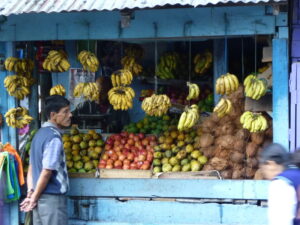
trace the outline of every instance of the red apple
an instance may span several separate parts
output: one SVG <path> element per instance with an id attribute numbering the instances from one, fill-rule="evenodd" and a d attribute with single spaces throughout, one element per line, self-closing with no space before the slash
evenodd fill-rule
<path id="1" fill-rule="evenodd" d="M 120 161 L 124 161 L 126 157 L 124 154 L 120 154 L 118 158 Z"/>
<path id="2" fill-rule="evenodd" d="M 115 152 L 112 150 L 108 150 L 107 153 L 108 156 L 110 156 Z"/>
<path id="3" fill-rule="evenodd" d="M 114 161 L 112 159 L 108 159 L 106 163 L 108 166 L 109 164 L 112 165 Z"/>
<path id="4" fill-rule="evenodd" d="M 149 142 L 147 139 L 143 139 L 142 141 L 142 145 L 145 146 L 146 146 L 150 143 Z"/>
<path id="5" fill-rule="evenodd" d="M 100 164 L 99 163 L 98 168 L 102 169 L 106 168 L 106 164 Z"/>
<path id="6" fill-rule="evenodd" d="M 127 144 L 131 145 L 130 146 L 134 145 L 134 140 L 130 138 L 129 140 L 128 138 Z"/>
<path id="7" fill-rule="evenodd" d="M 128 137 L 129 136 L 128 132 L 124 131 L 119 134 L 123 137 Z"/>
<path id="8" fill-rule="evenodd" d="M 139 168 L 142 170 L 147 170 L 151 167 L 149 165 L 145 164 L 144 164 Z"/>
<path id="9" fill-rule="evenodd" d="M 114 153 L 109 157 L 114 161 L 118 160 L 118 155 L 115 153 Z"/>
<path id="10" fill-rule="evenodd" d="M 146 136 L 142 133 L 139 133 L 138 135 L 139 139 L 142 139 Z"/>
<path id="11" fill-rule="evenodd" d="M 108 169 L 112 169 L 113 167 L 113 165 L 111 164 L 107 164 L 105 168 Z"/>
<path id="12" fill-rule="evenodd" d="M 106 145 L 105 145 L 104 149 L 107 151 L 111 149 L 112 149 L 112 145 L 108 144 Z"/>
<path id="13" fill-rule="evenodd" d="M 137 167 L 139 168 L 144 164 L 142 163 L 144 162 L 140 161 L 138 162 L 137 163 Z"/>
<path id="14" fill-rule="evenodd" d="M 128 153 L 127 158 L 128 160 L 133 161 L 134 159 L 134 154 L 132 153 Z"/>
<path id="15" fill-rule="evenodd" d="M 135 142 L 139 141 L 139 137 L 138 136 L 134 136 L 133 139 Z"/>
<path id="16" fill-rule="evenodd" d="M 130 133 L 129 136 L 130 139 L 133 139 L 135 135 L 132 133 Z"/>
<path id="17" fill-rule="evenodd" d="M 127 140 L 128 139 L 123 138 L 122 140 L 121 138 L 121 144 L 124 144 L 122 145 L 126 144 Z"/>
<path id="18" fill-rule="evenodd" d="M 114 142 L 114 146 L 119 146 L 121 144 L 121 140 L 117 140 Z"/>
<path id="19" fill-rule="evenodd" d="M 130 169 L 137 169 L 137 167 L 136 163 L 131 163 L 130 165 Z"/>
<path id="20" fill-rule="evenodd" d="M 123 166 L 123 164 L 120 160 L 116 160 L 114 163 L 114 167 Z"/>
<path id="21" fill-rule="evenodd" d="M 146 160 L 146 156 L 142 154 L 141 153 L 138 157 L 138 161 L 145 161 Z"/>
<path id="22" fill-rule="evenodd" d="M 130 163 L 131 163 L 129 159 L 124 159 L 123 164 L 124 165 L 130 165 Z"/>
<path id="23" fill-rule="evenodd" d="M 122 166 L 115 166 L 117 167 L 113 167 L 116 169 L 122 169 Z"/>
<path id="24" fill-rule="evenodd" d="M 126 170 L 130 169 L 130 165 L 129 164 L 127 165 L 124 164 L 123 167 L 124 170 Z"/>

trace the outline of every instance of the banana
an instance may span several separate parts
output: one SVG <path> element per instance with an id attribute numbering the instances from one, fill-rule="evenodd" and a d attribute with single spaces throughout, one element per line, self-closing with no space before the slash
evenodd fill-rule
<path id="1" fill-rule="evenodd" d="M 12 108 L 7 111 L 5 115 L 6 122 L 8 126 L 10 126 L 14 128 L 22 128 L 26 125 L 30 123 L 33 119 L 32 117 L 28 115 L 28 111 L 26 108 L 22 107 L 18 107 L 16 108 Z"/>
<path id="2" fill-rule="evenodd" d="M 60 84 L 59 84 L 55 86 L 50 89 L 50 95 L 58 95 L 65 96 L 66 92 L 65 88 Z"/>
<path id="3" fill-rule="evenodd" d="M 67 59 L 67 55 L 64 51 L 60 50 L 59 51 L 55 50 L 50 50 L 48 53 L 48 54 L 42 65 L 44 67 L 42 68 L 51 72 L 63 72 L 67 71 L 70 67 L 70 64 Z"/>
<path id="4" fill-rule="evenodd" d="M 259 100 L 260 98 L 266 94 L 267 89 L 267 85 L 264 81 L 259 79 L 255 76 L 251 74 L 247 76 L 244 81 L 245 91 L 245 96 L 251 98 L 255 100 Z"/>
<path id="5" fill-rule="evenodd" d="M 194 105 L 191 106 L 186 108 L 184 112 L 181 115 L 179 120 L 178 125 L 177 127 L 179 131 L 186 130 L 192 127 L 196 124 L 199 119 L 199 117 L 198 106 Z"/>

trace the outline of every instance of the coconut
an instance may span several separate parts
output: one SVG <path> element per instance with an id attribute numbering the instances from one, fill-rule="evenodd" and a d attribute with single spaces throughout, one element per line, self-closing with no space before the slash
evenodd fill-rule
<path id="1" fill-rule="evenodd" d="M 209 171 L 214 170 L 214 167 L 213 166 L 209 164 L 205 164 L 202 170 L 203 171 Z"/>
<path id="2" fill-rule="evenodd" d="M 232 177 L 232 179 L 240 179 L 244 177 L 243 174 L 244 176 L 244 172 L 241 170 L 233 170 Z"/>
<path id="3" fill-rule="evenodd" d="M 246 147 L 246 153 L 247 157 L 254 157 L 256 154 L 258 149 L 258 145 L 253 142 L 251 142 L 247 144 Z"/>
<path id="4" fill-rule="evenodd" d="M 260 132 L 255 132 L 257 133 L 251 133 L 251 141 L 258 145 L 261 145 L 264 141 L 264 135 L 265 137 L 264 133 Z"/>
<path id="5" fill-rule="evenodd" d="M 232 162 L 237 163 L 242 163 L 245 157 L 245 154 L 239 153 L 241 152 L 234 151 L 233 153 L 232 151 L 230 158 L 232 161 Z"/>
<path id="6" fill-rule="evenodd" d="M 232 177 L 233 172 L 232 169 L 226 169 L 228 170 L 224 170 L 220 172 L 221 177 L 224 179 L 231 179 Z"/>
<path id="7" fill-rule="evenodd" d="M 245 152 L 245 150 L 246 142 L 240 139 L 238 139 L 234 142 L 233 149 L 233 150 L 241 152 Z"/>
<path id="8" fill-rule="evenodd" d="M 235 137 L 239 140 L 246 140 L 248 139 L 250 134 L 248 130 L 244 129 L 240 129 L 236 132 Z"/>
<path id="9" fill-rule="evenodd" d="M 223 135 L 225 136 L 218 137 L 216 140 L 216 145 L 227 149 L 231 149 L 232 148 L 235 141 L 236 141 L 234 137 L 235 136 L 229 135 Z"/>
<path id="10" fill-rule="evenodd" d="M 246 178 L 251 179 L 254 177 L 256 170 L 255 168 L 247 167 L 246 168 L 246 174 L 245 172 Z"/>
<path id="11" fill-rule="evenodd" d="M 227 161 L 227 160 L 216 157 L 215 157 L 211 159 L 210 162 L 211 166 L 215 169 L 220 171 L 226 169 L 229 165 Z"/>
<path id="12" fill-rule="evenodd" d="M 215 151 L 215 147 L 213 146 L 209 146 L 211 147 L 201 148 L 201 150 L 203 154 L 204 155 L 208 158 L 210 158 L 214 155 Z"/>
<path id="13" fill-rule="evenodd" d="M 252 168 L 257 168 L 259 164 L 259 161 L 254 157 L 252 158 L 247 158 L 246 161 L 247 167 Z"/>
<path id="14" fill-rule="evenodd" d="M 208 147 L 212 145 L 214 142 L 214 136 L 212 136 L 212 135 L 208 133 L 205 133 L 201 135 L 199 141 L 199 146 L 202 148 Z"/>
<path id="15" fill-rule="evenodd" d="M 229 123 L 229 122 L 225 124 L 220 127 L 221 128 L 220 131 L 221 135 L 231 135 L 233 134 L 235 129 L 233 125 L 231 124 L 233 123 Z"/>

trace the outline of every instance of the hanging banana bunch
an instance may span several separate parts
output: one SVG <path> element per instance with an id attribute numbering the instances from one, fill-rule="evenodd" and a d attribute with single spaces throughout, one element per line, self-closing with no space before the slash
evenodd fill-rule
<path id="1" fill-rule="evenodd" d="M 133 89 L 130 87 L 124 87 L 122 86 L 118 87 L 114 87 L 108 91 L 108 98 L 111 105 L 113 106 L 114 110 L 128 110 L 128 109 L 133 107 L 133 98 L 135 97 L 135 93 Z"/>
<path id="2" fill-rule="evenodd" d="M 193 99 L 197 99 L 198 98 L 200 93 L 200 89 L 198 85 L 194 83 L 187 82 L 187 86 L 189 87 L 189 93 L 186 99 L 189 100 Z"/>
<path id="3" fill-rule="evenodd" d="M 67 55 L 64 51 L 60 50 L 59 51 L 55 50 L 50 50 L 44 62 L 43 63 L 43 68 L 51 72 L 66 72 L 70 67 L 70 63 L 68 62 Z"/>
<path id="4" fill-rule="evenodd" d="M 133 75 L 138 75 L 143 71 L 143 67 L 139 64 L 136 62 L 136 58 L 132 56 L 125 56 L 121 59 L 121 63 L 123 67 L 125 70 L 129 70 Z"/>
<path id="5" fill-rule="evenodd" d="M 180 63 L 180 57 L 177 52 L 172 52 L 170 53 L 166 53 L 162 56 L 160 58 L 158 65 L 157 64 L 156 74 L 159 78 L 164 79 L 174 79 L 176 70 L 177 70 Z"/>
<path id="6" fill-rule="evenodd" d="M 185 111 L 181 114 L 178 124 L 178 130 L 181 131 L 189 129 L 193 127 L 198 121 L 200 117 L 199 114 L 198 106 L 194 104 L 189 107 L 186 107 Z"/>
<path id="7" fill-rule="evenodd" d="M 98 59 L 96 55 L 93 53 L 89 51 L 83 50 L 78 54 L 78 58 L 79 62 L 83 65 L 83 69 L 86 71 L 94 72 L 98 71 L 99 65 L 100 64 Z"/>
<path id="8" fill-rule="evenodd" d="M 26 96 L 30 94 L 30 83 L 28 79 L 26 77 L 18 75 L 9 75 L 11 76 L 7 76 L 4 80 L 4 86 L 9 94 L 9 95 L 14 97 L 20 100 L 24 99 Z"/>
<path id="9" fill-rule="evenodd" d="M 245 96 L 255 100 L 259 100 L 260 98 L 266 94 L 267 90 L 267 83 L 265 80 L 259 79 L 255 76 L 255 75 L 251 74 L 247 76 L 244 81 L 245 91 Z"/>
<path id="10" fill-rule="evenodd" d="M 217 79 L 216 84 L 216 93 L 219 94 L 223 95 L 225 94 L 227 95 L 232 93 L 238 89 L 239 83 L 238 78 L 234 75 L 229 73 L 225 73 L 227 74 L 222 75 Z"/>
<path id="11" fill-rule="evenodd" d="M 74 89 L 73 96 L 78 98 L 79 97 L 83 97 L 87 100 L 93 101 L 97 101 L 99 99 L 100 91 L 96 82 L 91 82 L 83 83 L 81 82 L 76 85 Z"/>
<path id="12" fill-rule="evenodd" d="M 113 87 L 116 87 L 130 85 L 133 79 L 133 75 L 132 74 L 129 70 L 125 69 L 122 69 L 115 72 L 111 75 L 111 79 Z"/>
<path id="13" fill-rule="evenodd" d="M 232 110 L 232 104 L 230 100 L 229 99 L 221 98 L 217 105 L 215 107 L 213 111 L 214 112 L 216 112 L 218 117 L 221 118 L 226 115 L 230 113 Z"/>
<path id="14" fill-rule="evenodd" d="M 201 75 L 205 74 L 210 67 L 211 67 L 212 63 L 212 54 L 211 52 L 207 50 L 202 54 L 198 53 L 194 58 L 193 63 L 194 61 L 194 69 L 195 73 Z"/>
<path id="15" fill-rule="evenodd" d="M 33 119 L 32 117 L 28 115 L 28 110 L 24 107 L 19 107 L 15 108 L 11 108 L 5 115 L 7 125 L 12 127 L 15 128 L 22 128 L 26 125 L 30 124 Z"/>
<path id="16" fill-rule="evenodd" d="M 171 102 L 169 97 L 166 95 L 159 95 L 153 94 L 153 95 L 144 99 L 142 103 L 142 108 L 146 113 L 147 114 L 151 116 L 157 116 L 159 117 L 167 113 L 167 112 L 171 106 Z"/>
<path id="17" fill-rule="evenodd" d="M 51 97 L 53 95 L 58 95 L 65 96 L 66 92 L 66 89 L 60 84 L 54 86 L 50 89 L 50 93 Z"/>
<path id="18" fill-rule="evenodd" d="M 265 131 L 268 127 L 268 123 L 266 118 L 260 113 L 253 113 L 249 111 L 247 111 L 243 113 L 240 118 L 240 121 L 243 126 L 243 128 L 249 130 L 251 133 Z"/>

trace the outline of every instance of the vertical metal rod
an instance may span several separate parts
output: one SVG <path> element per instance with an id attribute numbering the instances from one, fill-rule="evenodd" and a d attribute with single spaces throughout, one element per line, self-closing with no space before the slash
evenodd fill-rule
<path id="1" fill-rule="evenodd" d="M 255 33 L 255 42 L 254 40 L 255 44 L 254 42 L 255 46 L 255 55 L 254 58 L 255 56 L 254 60 L 255 70 L 255 74 L 257 74 L 257 39 L 256 30 Z"/>
<path id="2" fill-rule="evenodd" d="M 225 12 L 224 16 L 225 24 L 225 31 L 224 46 L 224 53 L 225 67 L 225 71 L 229 72 L 228 69 L 228 39 L 227 35 L 228 23 L 227 15 Z"/>
<path id="3" fill-rule="evenodd" d="M 155 92 L 157 95 L 158 84 L 157 75 L 156 75 L 158 60 L 158 56 L 157 43 L 157 39 L 155 39 L 155 49 L 154 47 L 155 51 L 155 78 L 154 76 L 155 82 Z"/>
<path id="4" fill-rule="evenodd" d="M 191 82 L 191 37 L 189 40 L 189 57 L 188 55 L 189 59 L 188 58 L 189 61 L 189 82 Z"/>
<path id="5" fill-rule="evenodd" d="M 245 70 L 244 65 L 245 67 L 244 62 L 244 41 L 242 36 L 241 41 L 241 43 L 242 47 L 241 45 L 242 51 L 241 56 L 242 70 L 242 78 L 244 79 Z"/>

